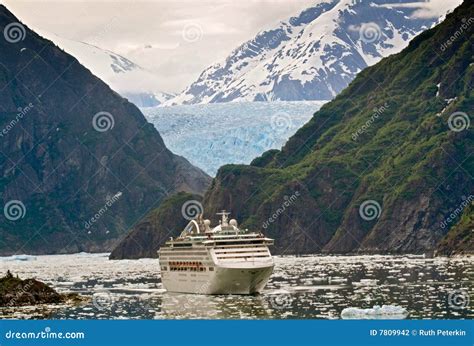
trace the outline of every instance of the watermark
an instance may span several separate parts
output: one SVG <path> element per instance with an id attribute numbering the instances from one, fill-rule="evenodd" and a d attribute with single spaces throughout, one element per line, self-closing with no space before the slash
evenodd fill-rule
<path id="1" fill-rule="evenodd" d="M 12 43 L 17 43 L 24 40 L 26 36 L 26 32 L 25 27 L 21 24 L 17 22 L 16 22 L 6 25 L 3 31 L 4 37 L 7 42 Z"/>
<path id="2" fill-rule="evenodd" d="M 181 209 L 181 213 L 184 218 L 188 220 L 192 220 L 196 218 L 199 214 L 203 214 L 203 207 L 201 203 L 199 201 L 195 200 L 188 200 L 183 204 Z"/>
<path id="3" fill-rule="evenodd" d="M 278 30 L 278 32 L 274 35 L 271 38 L 267 43 L 267 48 L 273 48 L 275 44 L 277 44 L 280 40 L 281 42 L 281 38 L 285 36 L 286 38 L 286 33 L 282 30 Z"/>
<path id="4" fill-rule="evenodd" d="M 285 112 L 278 112 L 271 117 L 271 127 L 274 132 L 277 133 L 281 134 L 286 132 L 287 130 L 292 128 L 292 122 L 291 118 L 289 114 Z"/>
<path id="5" fill-rule="evenodd" d="M 23 296 L 26 295 L 30 295 L 31 297 L 31 293 L 29 293 L 30 290 L 33 286 L 33 281 L 28 281 L 25 285 L 20 288 L 22 289 L 17 290 L 14 296 L 10 299 L 6 305 L 6 307 L 7 307 L 11 308 L 16 306 L 18 301 L 20 301 Z M 7 272 L 7 278 L 12 278 L 13 276 L 9 270 Z"/>
<path id="6" fill-rule="evenodd" d="M 462 213 L 466 207 L 473 203 L 474 199 L 474 195 L 470 194 L 467 198 L 463 198 L 463 201 L 451 212 L 447 218 L 440 223 L 440 228 L 444 229 L 451 223 L 457 219 Z"/>
<path id="7" fill-rule="evenodd" d="M 46 327 L 44 330 L 37 332 L 23 332 L 25 331 L 18 332 L 10 330 L 5 333 L 5 338 L 8 339 L 85 339 L 85 332 L 53 332 L 50 327 Z"/>
<path id="8" fill-rule="evenodd" d="M 376 219 L 380 217 L 382 209 L 380 204 L 377 201 L 373 200 L 366 200 L 360 205 L 359 210 L 359 214 L 361 218 L 367 221 L 371 221 Z"/>
<path id="9" fill-rule="evenodd" d="M 22 218 L 26 215 L 26 208 L 22 201 L 18 200 L 11 200 L 5 204 L 4 209 L 4 215 L 8 220 L 12 221 L 16 221 Z"/>
<path id="10" fill-rule="evenodd" d="M 278 31 L 269 38 L 271 39 L 268 39 L 263 47 L 264 48 L 269 49 L 273 49 L 277 47 L 281 41 L 282 38 L 287 36 L 284 30 L 276 30 Z M 254 39 L 243 44 L 239 47 L 239 50 L 243 51 L 250 50 L 255 50 L 255 46 Z M 254 47 L 251 46 L 254 45 Z"/>
<path id="11" fill-rule="evenodd" d="M 366 43 L 372 43 L 379 40 L 381 36 L 382 32 L 382 31 L 379 25 L 373 22 L 368 22 L 370 23 L 364 23 L 360 26 L 359 30 L 359 34 L 360 40 Z"/>
<path id="12" fill-rule="evenodd" d="M 25 115 L 27 115 L 34 106 L 31 102 L 29 104 L 23 107 L 18 108 L 17 111 L 18 111 L 14 119 L 13 119 L 2 129 L 0 133 L 0 137 L 3 137 L 8 134 L 10 130 L 12 130 Z"/>
<path id="13" fill-rule="evenodd" d="M 109 291 L 100 291 L 102 292 L 98 292 L 94 293 L 92 300 L 93 305 L 99 310 L 101 310 L 110 309 L 114 303 L 113 297 Z"/>
<path id="14" fill-rule="evenodd" d="M 101 41 L 103 40 L 105 36 L 113 30 L 117 28 L 117 25 L 121 23 L 125 19 L 124 14 L 128 14 L 130 10 L 133 10 L 135 4 L 132 0 L 131 2 L 122 2 L 121 13 L 119 16 L 115 16 L 111 18 L 93 32 L 91 32 L 91 36 L 86 37 L 83 41 L 90 44 L 100 46 Z M 80 15 L 86 17 L 90 16 L 90 8 L 85 6 L 83 11 Z"/>
<path id="15" fill-rule="evenodd" d="M 288 208 L 295 203 L 299 196 L 300 196 L 300 192 L 296 191 L 295 193 L 290 196 L 284 196 L 284 201 L 278 209 L 262 224 L 263 229 L 267 229 L 269 225 L 277 220 L 286 210 Z"/>
<path id="16" fill-rule="evenodd" d="M 291 17 L 289 21 L 289 25 L 290 24 L 293 26 L 298 26 L 299 24 L 298 19 L 300 18 L 298 17 Z"/>
<path id="17" fill-rule="evenodd" d="M 469 128 L 470 124 L 470 119 L 467 113 L 461 112 L 458 111 L 451 114 L 448 119 L 448 126 L 450 130 L 456 132 L 460 132 Z"/>
<path id="18" fill-rule="evenodd" d="M 192 43 L 196 42 L 202 39 L 203 35 L 203 31 L 202 27 L 198 24 L 194 23 L 189 23 L 191 24 L 186 24 L 183 28 L 182 32 L 182 36 L 183 40 L 187 42 Z"/>
<path id="19" fill-rule="evenodd" d="M 474 18 L 470 17 L 469 19 L 464 18 L 461 20 L 462 24 L 461 25 L 446 41 L 441 44 L 440 49 L 443 52 L 465 33 L 470 26 L 474 23 Z"/>
<path id="20" fill-rule="evenodd" d="M 92 120 L 92 124 L 94 129 L 99 132 L 105 132 L 114 128 L 115 123 L 113 115 L 107 112 L 103 111 L 102 111 L 95 114 Z"/>
<path id="21" fill-rule="evenodd" d="M 448 306 L 453 309 L 463 309 L 469 307 L 470 301 L 469 294 L 466 290 L 460 289 L 456 290 L 455 290 L 448 293 L 447 300 Z"/>
<path id="22" fill-rule="evenodd" d="M 109 198 L 107 198 L 106 202 L 103 207 L 100 208 L 89 220 L 85 222 L 85 229 L 88 229 L 104 215 L 113 204 L 119 200 L 122 195 L 122 191 L 120 191 L 113 196 Z"/>
<path id="23" fill-rule="evenodd" d="M 379 107 L 375 107 L 373 110 L 373 113 L 369 119 L 351 135 L 353 141 L 356 141 L 359 137 L 360 135 L 364 134 L 379 117 L 389 108 L 389 106 L 387 102 L 385 104 Z"/>
<path id="24" fill-rule="evenodd" d="M 192 294 L 187 294 L 184 296 L 184 300 L 177 302 L 186 310 L 193 310 L 199 307 L 200 303 L 204 300 L 202 299 L 203 295 L 205 295 L 209 294 L 211 289 L 211 283 L 212 282 L 208 281 L 199 286 Z"/>
<path id="25" fill-rule="evenodd" d="M 275 309 L 283 309 L 291 307 L 293 301 L 293 297 L 289 294 L 280 294 L 276 295 L 273 295 L 270 299 L 270 305 Z"/>
<path id="26" fill-rule="evenodd" d="M 102 38 L 113 29 L 116 25 L 116 24 L 120 23 L 119 18 L 120 17 L 114 16 L 97 31 L 93 34 L 93 36 L 87 38 L 86 41 L 91 44 L 95 45 L 99 44 Z"/>

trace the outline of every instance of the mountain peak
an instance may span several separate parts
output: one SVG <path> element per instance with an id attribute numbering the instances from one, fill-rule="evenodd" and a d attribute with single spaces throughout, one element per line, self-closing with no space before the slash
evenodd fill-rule
<path id="1" fill-rule="evenodd" d="M 380 0 L 369 2 L 341 0 L 329 0 L 311 7 L 271 28 L 262 31 L 253 38 L 232 51 L 226 59 L 209 67 L 202 72 L 199 78 L 175 98 L 165 103 L 168 105 L 238 101 L 297 100 L 330 100 L 347 86 L 357 73 L 366 67 L 374 64 L 384 57 L 397 52 L 404 48 L 414 36 L 437 23 L 441 15 L 428 18 L 420 18 L 415 15 L 417 10 L 428 5 L 408 6 L 396 5 L 390 0 Z M 452 1 L 453 8 L 461 1 Z"/>
<path id="2" fill-rule="evenodd" d="M 443 253 L 452 253 L 453 246 L 464 252 L 474 252 L 471 228 L 474 210 L 469 207 L 474 197 L 470 192 L 474 190 L 473 169 L 474 138 L 471 123 L 474 100 L 473 82 L 474 70 L 473 52 L 474 21 L 468 25 L 466 19 L 474 11 L 474 2 L 466 1 L 437 26 L 420 34 L 403 50 L 362 71 L 346 89 L 316 112 L 313 118 L 290 138 L 281 151 L 273 150 L 265 153 L 249 165 L 227 165 L 220 168 L 214 181 L 204 200 L 206 214 L 214 215 L 223 205 L 235 211 L 243 226 L 252 229 L 265 229 L 267 235 L 275 239 L 276 253 L 295 254 L 322 252 L 335 253 L 432 253 L 446 235 L 441 247 Z"/>

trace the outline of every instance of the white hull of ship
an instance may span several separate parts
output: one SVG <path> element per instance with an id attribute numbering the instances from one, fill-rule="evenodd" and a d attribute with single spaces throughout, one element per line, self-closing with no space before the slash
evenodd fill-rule
<path id="1" fill-rule="evenodd" d="M 273 264 L 264 266 L 243 268 L 233 267 L 214 267 L 214 271 L 198 272 L 187 272 L 173 271 L 162 272 L 162 282 L 165 288 L 171 292 L 202 294 L 256 294 L 262 291 L 269 279 L 273 271 Z"/>

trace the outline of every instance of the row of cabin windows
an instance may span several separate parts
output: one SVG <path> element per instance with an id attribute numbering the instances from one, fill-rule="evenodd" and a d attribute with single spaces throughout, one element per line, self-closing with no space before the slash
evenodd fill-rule
<path id="1" fill-rule="evenodd" d="M 197 272 L 197 271 L 201 272 L 206 271 L 206 268 L 204 267 L 170 267 L 170 271 L 193 271 Z"/>
<path id="2" fill-rule="evenodd" d="M 169 264 L 171 266 L 196 266 L 198 267 L 203 265 L 203 263 L 202 262 L 194 261 L 170 261 Z"/>
<path id="3" fill-rule="evenodd" d="M 170 271 L 198 271 L 203 272 L 201 271 L 206 271 L 206 268 L 204 267 L 178 267 L 170 266 Z M 163 271 L 167 271 L 167 266 L 162 266 L 161 269 Z M 209 271 L 214 271 L 214 269 L 213 267 L 209 267 Z"/>

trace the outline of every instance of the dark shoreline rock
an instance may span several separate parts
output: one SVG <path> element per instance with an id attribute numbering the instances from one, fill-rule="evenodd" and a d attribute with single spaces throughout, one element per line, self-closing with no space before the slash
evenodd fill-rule
<path id="1" fill-rule="evenodd" d="M 23 280 L 18 277 L 13 276 L 9 270 L 4 277 L 0 278 L 0 307 L 10 307 L 29 306 L 43 304 L 62 304 L 70 302 L 77 303 L 83 300 L 78 294 L 74 293 L 61 294 L 46 284 L 35 279 L 27 279 Z"/>
<path id="2" fill-rule="evenodd" d="M 179 235 L 182 230 L 189 221 L 183 217 L 182 212 L 183 205 L 187 202 L 193 201 L 197 206 L 202 200 L 202 196 L 184 192 L 180 192 L 165 199 L 160 206 L 149 213 L 139 222 L 134 226 L 130 232 L 114 249 L 108 258 L 113 260 L 126 259 L 151 258 L 158 258 L 157 250 L 170 238 Z"/>

